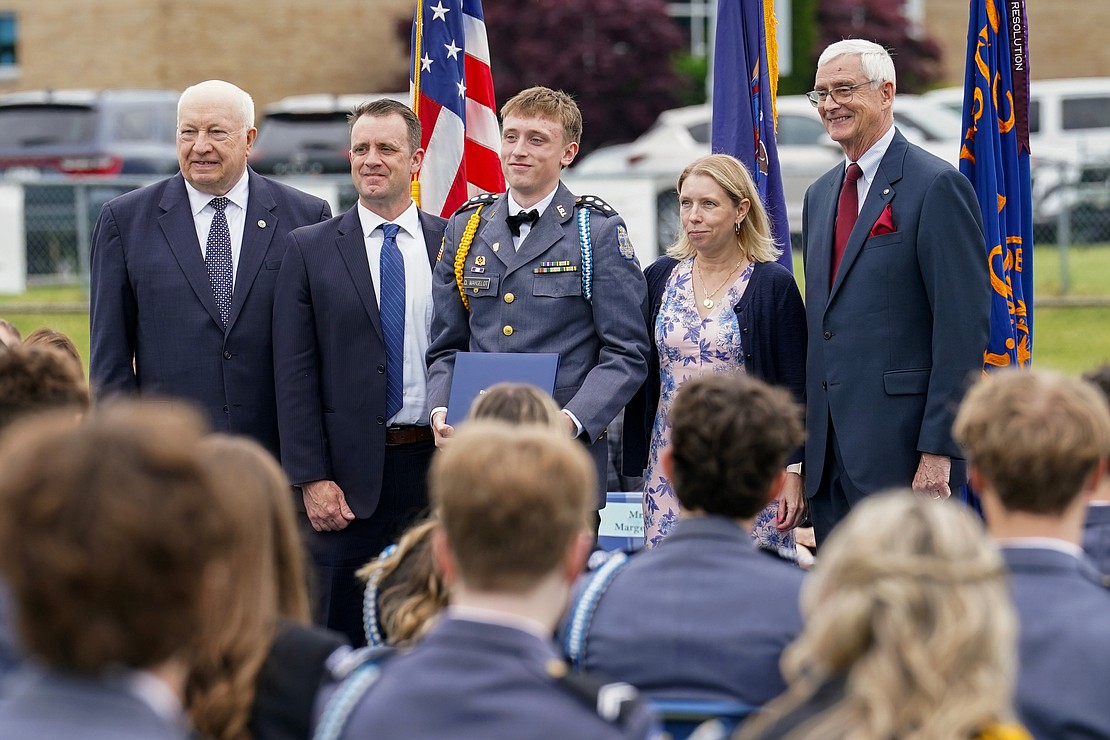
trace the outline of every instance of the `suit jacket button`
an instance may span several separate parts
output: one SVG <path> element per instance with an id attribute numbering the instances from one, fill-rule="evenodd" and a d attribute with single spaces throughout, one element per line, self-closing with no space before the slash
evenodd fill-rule
<path id="1" fill-rule="evenodd" d="M 377 371 L 379 374 L 383 374 L 386 372 L 386 368 L 384 364 L 379 364 L 377 367 Z"/>
<path id="2" fill-rule="evenodd" d="M 832 338 L 832 333 L 826 330 L 823 334 L 824 339 L 828 340 Z"/>
<path id="3" fill-rule="evenodd" d="M 506 336 L 510 336 L 514 333 L 514 329 L 511 325 L 507 325 L 503 327 L 503 334 Z"/>
<path id="4" fill-rule="evenodd" d="M 504 301 L 509 304 L 513 303 L 515 299 L 515 295 L 511 292 L 509 292 L 504 295 Z"/>
<path id="5" fill-rule="evenodd" d="M 223 355 L 224 359 L 229 361 L 232 357 L 232 353 L 229 351 L 225 351 Z"/>
<path id="6" fill-rule="evenodd" d="M 222 408 L 223 413 L 228 414 L 229 412 L 229 407 L 226 403 Z"/>
<path id="7" fill-rule="evenodd" d="M 822 389 L 826 389 L 827 391 L 828 384 L 827 386 L 827 381 L 822 381 L 821 385 L 822 387 Z"/>
<path id="8" fill-rule="evenodd" d="M 380 415 L 376 417 L 376 423 L 380 425 L 384 425 L 385 421 L 385 417 Z"/>

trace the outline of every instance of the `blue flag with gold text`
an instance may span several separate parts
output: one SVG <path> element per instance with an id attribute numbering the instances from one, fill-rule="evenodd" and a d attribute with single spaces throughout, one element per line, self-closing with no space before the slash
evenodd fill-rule
<path id="1" fill-rule="evenodd" d="M 713 70 L 712 152 L 732 155 L 744 163 L 753 176 L 770 219 L 774 238 L 784 252 L 778 261 L 792 271 L 789 230 L 775 135 L 772 85 L 777 85 L 777 47 L 774 34 L 773 0 L 746 0 L 718 0 Z"/>
<path id="2" fill-rule="evenodd" d="M 970 179 L 977 194 L 984 223 L 992 292 L 991 331 L 984 357 L 984 371 L 1001 367 L 1027 367 L 1031 362 L 1033 343 L 1033 257 L 1029 130 L 1029 67 L 1025 0 L 971 0 L 963 114 L 963 137 L 959 169 Z"/>

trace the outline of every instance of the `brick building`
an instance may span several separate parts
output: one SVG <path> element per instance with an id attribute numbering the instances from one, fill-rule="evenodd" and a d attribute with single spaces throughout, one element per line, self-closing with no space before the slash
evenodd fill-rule
<path id="1" fill-rule="evenodd" d="M 397 36 L 397 26 L 411 23 L 411 0 L 259 0 L 237 3 L 219 0 L 0 0 L 0 92 L 47 88 L 164 88 L 178 90 L 203 79 L 218 78 L 236 83 L 252 94 L 259 110 L 269 102 L 288 95 L 308 93 L 354 93 L 407 89 L 407 47 Z"/>

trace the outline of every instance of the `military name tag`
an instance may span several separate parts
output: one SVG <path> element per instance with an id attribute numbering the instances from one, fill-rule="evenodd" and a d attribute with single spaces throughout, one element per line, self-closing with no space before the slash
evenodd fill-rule
<path id="1" fill-rule="evenodd" d="M 474 277 L 465 277 L 463 280 L 463 288 L 486 289 L 490 288 L 491 280 L 489 277 L 482 278 Z"/>

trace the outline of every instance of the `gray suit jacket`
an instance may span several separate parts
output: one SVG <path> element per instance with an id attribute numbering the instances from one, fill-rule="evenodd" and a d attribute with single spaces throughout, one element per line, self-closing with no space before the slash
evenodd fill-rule
<path id="1" fill-rule="evenodd" d="M 1101 584 L 1099 575 L 1089 561 L 1052 549 L 1003 547 L 1002 552 L 1011 573 L 1010 582 L 1020 627 L 1017 703 L 1022 720 L 1035 738 L 1057 740 L 1110 738 L 1110 594 Z"/>
<path id="2" fill-rule="evenodd" d="M 13 677 L 0 704 L 0 740 L 184 740 L 188 737 L 184 720 L 174 723 L 157 714 L 151 707 L 124 689 L 122 685 L 107 679 L 92 679 L 28 670 Z"/>
<path id="3" fill-rule="evenodd" d="M 783 649 L 800 633 L 802 625 L 798 599 L 804 572 L 771 554 L 755 549 L 749 535 L 734 522 L 721 516 L 685 517 L 657 549 L 637 553 L 614 578 L 599 601 L 586 637 L 584 669 L 635 685 L 649 698 L 740 702 L 760 706 L 786 689 L 778 664 Z"/>
<path id="4" fill-rule="evenodd" d="M 443 250 L 433 276 L 434 319 L 428 356 L 430 407 L 447 406 L 455 355 L 457 351 L 558 353 L 561 357 L 553 397 L 581 422 L 595 458 L 600 464 L 600 485 L 605 487 L 606 444 L 597 442 L 609 424 L 633 396 L 646 376 L 649 341 L 645 322 L 646 282 L 629 244 L 622 255 L 617 231 L 624 228 L 623 218 L 592 211 L 590 220 L 593 251 L 592 303 L 583 298 L 581 253 L 574 195 L 561 183 L 553 200 L 516 252 L 506 219 L 508 209 L 505 194 L 483 208 L 481 221 L 464 266 L 464 276 L 480 279 L 482 286 L 468 290 L 469 312 L 461 300 L 454 271 L 455 254 L 473 209 L 463 210 L 448 221 Z M 548 261 L 565 261 L 578 268 L 571 272 L 536 273 Z"/>
<path id="5" fill-rule="evenodd" d="M 197 236 L 183 177 L 178 175 L 113 199 L 103 207 L 94 230 L 91 254 L 91 333 L 90 380 L 97 394 L 139 393 L 187 399 L 200 406 L 214 430 L 251 436 L 277 456 L 279 449 L 271 336 L 273 293 L 285 243 L 281 236 L 296 227 L 327 219 L 331 213 L 325 201 L 249 171 L 249 196 L 228 327 L 223 327 Z"/>
<path id="6" fill-rule="evenodd" d="M 971 183 L 954 168 L 895 134 L 860 211 L 834 282 L 830 287 L 831 257 L 838 199 L 845 171 L 839 164 L 814 183 L 806 193 L 803 213 L 808 341 L 806 395 L 807 432 L 805 470 L 807 494 L 813 496 L 822 477 L 827 443 L 835 433 L 850 480 L 865 494 L 911 483 L 922 452 L 960 458 L 960 451 L 951 437 L 951 425 L 966 386 L 980 372 L 989 331 L 990 287 L 981 217 Z M 871 229 L 889 204 L 896 232 L 870 236 Z"/>

